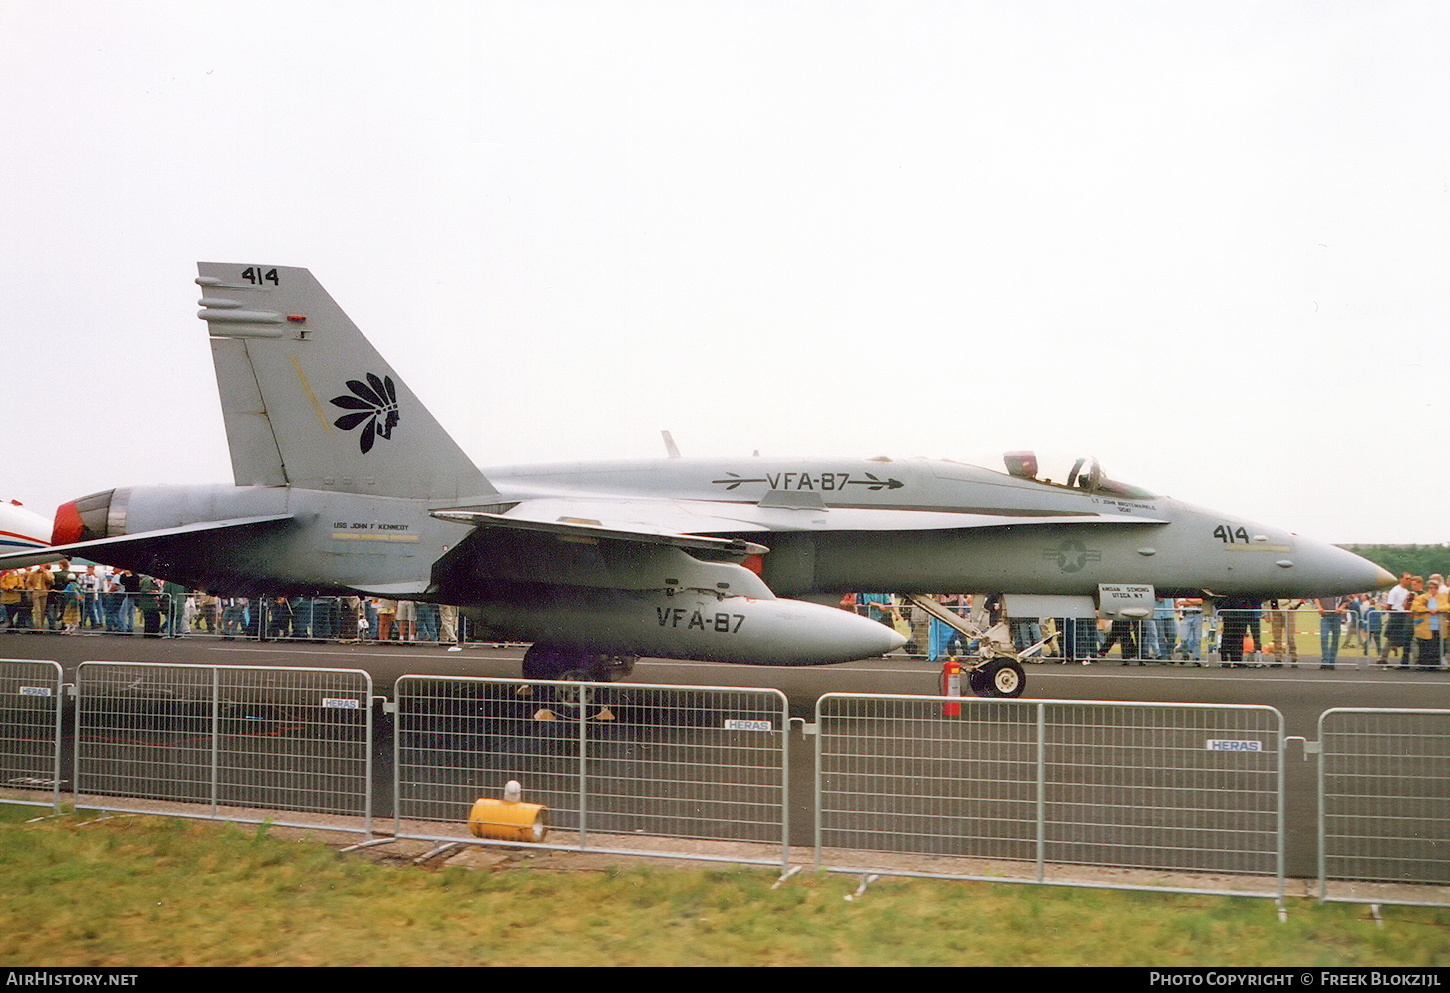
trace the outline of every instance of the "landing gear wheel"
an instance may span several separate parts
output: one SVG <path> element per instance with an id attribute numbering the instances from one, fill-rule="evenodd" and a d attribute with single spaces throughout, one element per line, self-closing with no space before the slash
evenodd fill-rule
<path id="1" fill-rule="evenodd" d="M 637 657 L 604 655 L 589 649 L 535 643 L 525 653 L 521 669 L 524 678 L 531 680 L 555 680 L 601 682 L 614 681 L 630 674 Z"/>
<path id="2" fill-rule="evenodd" d="M 985 686 L 985 695 L 995 697 L 1015 698 L 1021 696 L 1025 688 L 1025 674 L 1020 664 L 1010 659 L 994 659 L 977 671 L 983 674 Z"/>
<path id="3" fill-rule="evenodd" d="M 558 646 L 535 643 L 526 650 L 522 664 L 522 673 L 525 679 L 534 680 L 551 680 L 560 678 L 563 673 L 576 666 L 578 657 L 572 650 Z"/>
<path id="4" fill-rule="evenodd" d="M 628 677 L 632 672 L 637 661 L 637 656 L 617 656 L 605 656 L 603 660 L 604 679 L 610 681 L 617 681 Z"/>
<path id="5" fill-rule="evenodd" d="M 561 673 L 558 677 L 559 685 L 553 688 L 553 693 L 559 703 L 571 707 L 577 707 L 580 700 L 580 695 L 583 688 L 576 684 L 595 681 L 589 672 L 583 669 L 573 668 Z"/>
<path id="6" fill-rule="evenodd" d="M 979 696 L 985 696 L 990 695 L 988 692 L 988 678 L 984 667 L 972 670 L 968 674 L 968 685 L 974 695 Z"/>

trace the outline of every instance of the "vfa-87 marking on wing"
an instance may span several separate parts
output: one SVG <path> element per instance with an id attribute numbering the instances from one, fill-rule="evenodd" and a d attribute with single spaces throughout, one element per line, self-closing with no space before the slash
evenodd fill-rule
<path id="1" fill-rule="evenodd" d="M 883 654 L 905 643 L 892 628 L 821 603 L 850 591 L 973 591 L 1094 598 L 1103 584 L 1147 584 L 1163 595 L 1211 595 L 1228 600 L 1346 593 L 1390 584 L 1393 578 L 1370 562 L 1334 547 L 1115 483 L 1081 460 L 1060 482 L 1039 478 L 1032 458 L 1009 455 L 1007 474 L 947 461 L 668 458 L 652 461 L 505 467 L 481 473 L 306 269 L 202 263 L 199 277 L 236 485 L 125 486 L 63 504 L 54 518 L 52 556 L 66 553 L 228 594 L 355 594 L 459 604 L 494 637 L 532 641 L 523 664 L 528 677 L 603 677 L 640 655 L 773 665 L 831 663 Z"/>

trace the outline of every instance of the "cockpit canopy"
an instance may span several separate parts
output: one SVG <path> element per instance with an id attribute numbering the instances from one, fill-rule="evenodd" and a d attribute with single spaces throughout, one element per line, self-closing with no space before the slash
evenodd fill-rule
<path id="1" fill-rule="evenodd" d="M 1044 484 L 1108 495 L 1144 499 L 1152 498 L 1157 495 L 1144 488 L 1110 479 L 1103 472 L 1098 460 L 1092 457 L 1062 458 L 1053 455 L 1044 459 L 1044 465 L 1040 469 L 1038 455 L 1032 451 L 1006 452 L 1003 457 L 1009 476 Z"/>

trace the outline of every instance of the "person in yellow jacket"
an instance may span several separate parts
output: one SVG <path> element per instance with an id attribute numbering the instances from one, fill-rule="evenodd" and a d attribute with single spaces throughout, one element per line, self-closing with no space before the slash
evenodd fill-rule
<path id="1" fill-rule="evenodd" d="M 22 618 L 28 611 L 25 576 L 23 570 L 8 570 L 0 574 L 0 612 L 7 623 L 7 630 L 13 631 L 22 627 Z"/>
<path id="2" fill-rule="evenodd" d="M 1438 669 L 1440 665 L 1441 647 L 1447 621 L 1450 617 L 1450 599 L 1442 589 L 1436 577 L 1432 576 L 1426 584 L 1426 590 L 1414 598 L 1411 610 L 1418 650 L 1418 666 L 1422 669 Z"/>

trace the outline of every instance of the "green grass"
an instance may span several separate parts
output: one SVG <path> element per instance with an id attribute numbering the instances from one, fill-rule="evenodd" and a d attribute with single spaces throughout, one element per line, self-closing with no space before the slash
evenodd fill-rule
<path id="1" fill-rule="evenodd" d="M 1363 906 L 1292 900 L 1282 923 L 1272 901 L 884 878 L 853 902 L 856 878 L 800 873 L 775 890 L 773 873 L 751 870 L 626 868 L 597 872 L 549 872 L 518 862 L 498 871 L 385 865 L 312 841 L 280 841 L 262 830 L 158 818 L 123 817 L 91 822 L 73 815 L 30 823 L 34 808 L 0 807 L 0 965 L 106 966 L 221 965 L 798 965 L 1429 966 L 1450 964 L 1450 910 L 1386 907 L 1380 927 Z"/>

